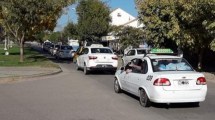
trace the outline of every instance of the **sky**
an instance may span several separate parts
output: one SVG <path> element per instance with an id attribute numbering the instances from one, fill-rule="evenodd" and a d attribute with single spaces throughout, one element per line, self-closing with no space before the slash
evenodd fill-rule
<path id="1" fill-rule="evenodd" d="M 110 10 L 113 10 L 117 8 L 120 8 L 132 15 L 132 16 L 137 17 L 137 11 L 135 7 L 135 0 L 101 0 L 106 3 L 107 3 L 107 4 L 110 8 Z M 59 31 L 63 30 L 64 27 L 71 21 L 75 23 L 77 22 L 77 18 L 75 8 L 78 5 L 74 4 L 64 9 L 64 14 L 58 19 L 56 27 L 55 26 L 55 31 Z"/>

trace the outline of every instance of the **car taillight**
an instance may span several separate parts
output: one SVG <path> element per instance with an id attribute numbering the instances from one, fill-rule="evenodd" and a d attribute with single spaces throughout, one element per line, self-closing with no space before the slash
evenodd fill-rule
<path id="1" fill-rule="evenodd" d="M 159 78 L 155 80 L 153 84 L 153 85 L 158 86 L 170 86 L 171 84 L 169 80 L 170 79 L 164 78 Z"/>
<path id="2" fill-rule="evenodd" d="M 94 60 L 98 58 L 95 56 L 89 56 L 89 60 Z"/>
<path id="3" fill-rule="evenodd" d="M 205 77 L 199 77 L 197 80 L 196 85 L 206 85 L 206 81 Z"/>
<path id="4" fill-rule="evenodd" d="M 118 58 L 119 57 L 115 56 L 111 58 L 114 60 L 118 60 Z"/>

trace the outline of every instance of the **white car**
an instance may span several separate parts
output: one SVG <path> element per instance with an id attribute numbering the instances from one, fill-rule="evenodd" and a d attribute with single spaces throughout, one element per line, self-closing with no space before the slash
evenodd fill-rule
<path id="1" fill-rule="evenodd" d="M 84 73 L 87 74 L 91 71 L 96 70 L 110 71 L 114 73 L 116 72 L 118 64 L 118 58 L 109 47 L 95 46 L 91 47 L 87 47 L 83 48 L 83 49 L 80 55 L 78 56 L 76 64 L 77 64 L 77 70 L 82 69 L 84 69 Z"/>
<path id="2" fill-rule="evenodd" d="M 147 48 L 134 48 L 129 50 L 128 51 L 128 52 L 123 55 L 122 60 L 122 66 L 126 65 L 127 63 L 136 58 L 142 58 L 148 53 L 149 49 Z"/>
<path id="3" fill-rule="evenodd" d="M 191 103 L 194 105 L 199 106 L 199 102 L 204 101 L 206 96 L 207 90 L 206 80 L 203 74 L 195 71 L 185 59 L 177 56 L 165 55 L 155 55 L 151 56 L 147 56 L 141 59 L 135 59 L 130 62 L 124 67 L 123 67 L 115 73 L 114 89 L 116 93 L 120 93 L 123 90 L 135 95 L 139 97 L 140 104 L 145 107 L 149 107 L 151 102 L 160 103 Z"/>

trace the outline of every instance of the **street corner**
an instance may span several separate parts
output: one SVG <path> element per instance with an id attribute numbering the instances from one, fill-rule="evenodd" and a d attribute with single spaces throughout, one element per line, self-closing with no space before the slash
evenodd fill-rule
<path id="1" fill-rule="evenodd" d="M 1 69 L 0 78 L 0 84 L 7 83 L 11 83 L 26 79 L 29 79 L 37 77 L 41 77 L 45 76 L 54 75 L 62 72 L 62 69 L 59 67 L 3 67 L 0 68 Z"/>

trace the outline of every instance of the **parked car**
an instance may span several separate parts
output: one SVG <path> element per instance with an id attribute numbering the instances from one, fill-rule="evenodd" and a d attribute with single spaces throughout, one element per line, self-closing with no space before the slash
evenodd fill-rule
<path id="1" fill-rule="evenodd" d="M 57 52 L 60 47 L 60 45 L 56 44 L 54 46 L 50 51 L 51 55 L 55 56 Z"/>
<path id="2" fill-rule="evenodd" d="M 72 47 L 72 46 L 65 45 L 61 45 L 57 51 L 56 54 L 56 58 L 59 59 L 72 59 L 72 57 L 71 52 L 73 48 Z"/>
<path id="3" fill-rule="evenodd" d="M 203 74 L 195 71 L 187 61 L 183 58 L 177 56 L 163 55 L 150 55 L 140 59 L 134 59 L 128 63 L 115 73 L 114 89 L 116 93 L 120 93 L 123 90 L 135 95 L 139 97 L 140 104 L 145 107 L 149 107 L 151 102 L 160 103 L 191 103 L 196 106 L 199 106 L 199 102 L 204 102 L 207 92 L 207 87 L 206 80 Z"/>
<path id="4" fill-rule="evenodd" d="M 82 69 L 84 69 L 84 73 L 87 74 L 94 70 L 109 71 L 113 72 L 114 74 L 117 69 L 118 63 L 118 58 L 109 47 L 97 46 L 93 46 L 95 47 L 87 47 L 83 48 L 82 52 L 81 53 L 77 58 L 76 66 L 77 64 L 77 70 Z"/>
<path id="5" fill-rule="evenodd" d="M 51 47 L 52 43 L 49 41 L 45 41 L 42 45 L 43 52 L 44 51 L 49 52 L 49 48 Z"/>
<path id="6" fill-rule="evenodd" d="M 149 49 L 147 48 L 135 48 L 128 50 L 128 52 L 123 55 L 122 60 L 122 65 L 124 65 L 131 61 L 132 59 L 139 58 L 143 58 L 149 51 Z"/>

